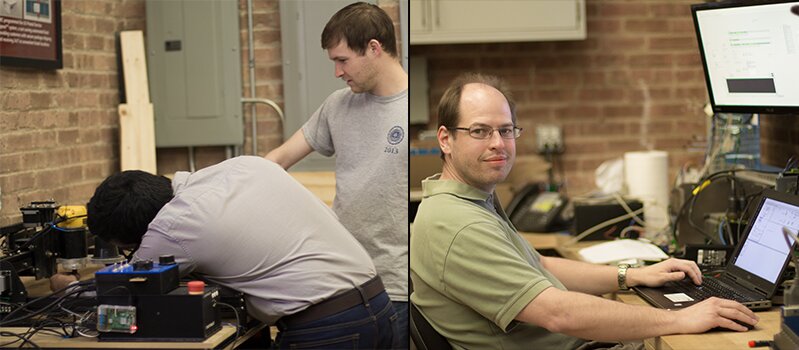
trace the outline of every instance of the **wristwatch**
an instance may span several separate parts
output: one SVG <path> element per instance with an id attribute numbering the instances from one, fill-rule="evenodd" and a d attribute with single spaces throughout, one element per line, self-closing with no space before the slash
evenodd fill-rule
<path id="1" fill-rule="evenodd" d="M 619 290 L 628 290 L 629 288 L 627 285 L 626 276 L 627 278 L 627 270 L 632 266 L 628 264 L 619 264 L 618 267 L 617 281 Z"/>

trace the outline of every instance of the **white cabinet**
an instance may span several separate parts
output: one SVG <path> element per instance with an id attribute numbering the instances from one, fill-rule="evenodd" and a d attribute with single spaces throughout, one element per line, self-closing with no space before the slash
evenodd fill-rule
<path id="1" fill-rule="evenodd" d="M 410 41 L 412 45 L 425 44 L 477 43 L 486 42 L 539 41 L 552 40 L 580 40 L 586 38 L 585 9 L 585 0 L 410 0 Z"/>

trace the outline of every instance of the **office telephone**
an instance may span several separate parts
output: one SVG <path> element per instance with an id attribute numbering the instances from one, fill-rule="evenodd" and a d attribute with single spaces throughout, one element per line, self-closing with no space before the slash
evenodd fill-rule
<path id="1" fill-rule="evenodd" d="M 552 232 L 566 229 L 569 218 L 569 211 L 565 210 L 569 202 L 561 193 L 542 191 L 540 184 L 529 184 L 515 195 L 508 207 L 507 213 L 511 221 L 518 231 L 533 232 Z"/>

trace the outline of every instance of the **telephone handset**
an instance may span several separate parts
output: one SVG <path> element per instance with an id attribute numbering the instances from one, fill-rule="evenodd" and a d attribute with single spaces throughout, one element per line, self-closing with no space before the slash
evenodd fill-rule
<path id="1" fill-rule="evenodd" d="M 509 205 L 507 212 L 511 221 L 518 231 L 533 232 L 552 232 L 562 230 L 567 228 L 564 216 L 564 208 L 568 205 L 568 200 L 559 193 L 555 192 L 543 192 L 538 184 L 529 184 L 516 194 Z"/>

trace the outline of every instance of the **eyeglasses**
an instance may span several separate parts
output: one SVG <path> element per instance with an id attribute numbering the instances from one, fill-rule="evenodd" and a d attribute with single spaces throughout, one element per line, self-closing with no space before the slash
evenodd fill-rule
<path id="1" fill-rule="evenodd" d="M 447 127 L 447 129 L 456 130 L 467 131 L 472 138 L 481 140 L 490 139 L 494 131 L 498 132 L 500 137 L 504 139 L 515 139 L 520 136 L 522 129 L 514 126 L 501 127 L 495 129 L 488 126 L 480 125 L 476 125 L 468 128 L 460 127 Z"/>

